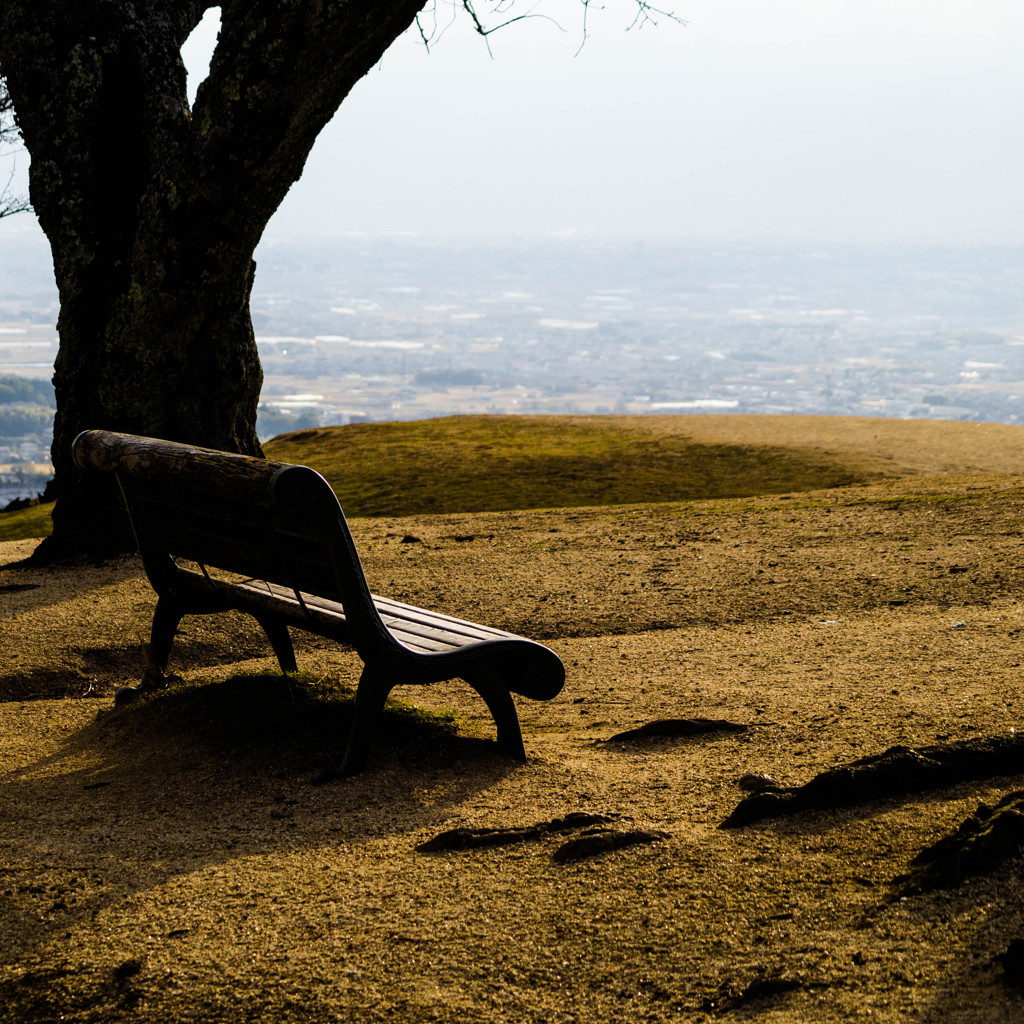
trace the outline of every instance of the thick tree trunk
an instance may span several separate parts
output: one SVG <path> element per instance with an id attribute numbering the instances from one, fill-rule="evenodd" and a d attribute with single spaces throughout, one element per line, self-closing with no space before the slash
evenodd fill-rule
<path id="1" fill-rule="evenodd" d="M 254 249 L 270 217 L 300 173 L 315 139 L 353 86 L 412 21 L 425 0 L 180 0 L 0 0 L 0 71 L 6 77 L 30 158 L 30 198 L 51 245 L 61 304 L 55 383 L 57 411 L 53 450 L 58 495 L 52 538 L 37 553 L 46 559 L 79 553 L 106 554 L 132 546 L 118 496 L 109 481 L 80 474 L 71 460 L 71 441 L 84 428 L 113 429 L 258 455 L 255 419 L 262 377 L 249 314 Z M 190 111 L 179 49 L 206 8 L 222 9 L 222 28 L 210 72 Z"/>
<path id="2" fill-rule="evenodd" d="M 58 410 L 55 423 L 52 456 L 59 488 L 52 538 L 39 550 L 39 557 L 58 557 L 77 552 L 104 554 L 132 546 L 119 495 L 108 477 L 81 473 L 71 459 L 71 444 L 80 431 L 95 426 L 256 455 L 261 454 L 254 427 L 262 377 L 248 307 L 254 265 L 246 255 L 211 280 L 209 274 L 190 275 L 173 286 L 114 296 L 97 344 L 78 328 L 87 318 L 67 314 L 79 304 L 64 301 L 60 327 L 61 343 L 54 374 Z M 79 301 L 88 305 L 97 297 L 83 294 Z M 204 287 L 214 293 L 203 297 Z"/>

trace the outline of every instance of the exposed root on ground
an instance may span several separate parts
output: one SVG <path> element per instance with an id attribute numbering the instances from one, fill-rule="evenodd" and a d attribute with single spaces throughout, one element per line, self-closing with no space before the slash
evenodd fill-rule
<path id="1" fill-rule="evenodd" d="M 1024 773 L 1024 738 L 1013 735 L 988 737 L 914 748 L 895 745 L 881 754 L 857 760 L 821 773 L 803 786 L 765 791 L 744 798 L 722 824 L 723 828 L 738 827 L 807 810 L 821 810 L 860 805 L 883 799 L 948 787 L 963 782 Z"/>

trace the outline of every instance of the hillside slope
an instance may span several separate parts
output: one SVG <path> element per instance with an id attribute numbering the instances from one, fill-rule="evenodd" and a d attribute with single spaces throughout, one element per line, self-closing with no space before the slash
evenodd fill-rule
<path id="1" fill-rule="evenodd" d="M 112 688 L 137 677 L 154 601 L 137 560 L 0 572 L 0 988 L 0 1021 L 276 1020 L 447 1022 L 623 1020 L 666 1023 L 743 1019 L 805 1024 L 839 1021 L 1014 1023 L 1024 1015 L 1024 997 L 1005 983 L 1001 955 L 1023 931 L 1024 884 L 1014 862 L 948 889 L 902 897 L 893 883 L 917 854 L 976 810 L 1024 784 L 1024 763 L 993 776 L 723 831 L 750 774 L 800 786 L 824 770 L 896 747 L 915 749 L 1023 729 L 1024 481 L 1017 430 L 876 421 L 852 425 L 787 420 L 781 425 L 879 476 L 898 464 L 902 476 L 799 492 L 683 501 L 355 519 L 353 527 L 374 590 L 544 639 L 566 662 L 566 689 L 552 702 L 519 701 L 529 763 L 507 763 L 488 742 L 493 728 L 483 703 L 461 682 L 399 694 L 426 707 L 459 712 L 458 734 L 381 732 L 364 775 L 314 789 L 307 778 L 337 744 L 338 720 L 316 681 L 357 679 L 358 658 L 316 638 L 297 637 L 302 685 L 273 676 L 222 682 L 232 673 L 273 671 L 266 642 L 252 623 L 232 615 L 186 620 L 171 657 L 187 688 L 114 710 Z M 613 815 L 612 831 L 648 839 L 571 864 L 554 857 L 566 835 L 460 852 L 418 853 L 417 846 L 450 828 L 522 828 L 577 811 Z M 656 719 L 721 719 L 746 729 L 621 743 L 610 737 Z M 736 427 L 700 417 L 704 443 L 726 443 L 713 430 Z M 31 541 L 0 544 L 0 562 L 27 554 Z"/>
<path id="2" fill-rule="evenodd" d="M 589 506 L 789 493 L 926 474 L 1024 473 L 1024 427 L 964 422 L 791 416 L 469 416 L 320 428 L 281 435 L 264 445 L 268 459 L 310 465 L 329 479 L 349 517 Z M 49 505 L 0 515 L 0 542 L 38 536 L 48 531 Z"/>
<path id="3" fill-rule="evenodd" d="M 462 416 L 416 421 L 328 427 L 282 435 L 265 445 L 268 458 L 311 465 L 328 478 L 349 515 L 391 515 L 599 505 L 788 493 L 925 474 L 993 472 L 1024 473 L 1024 426 L 934 421 L 743 415 L 737 416 Z"/>

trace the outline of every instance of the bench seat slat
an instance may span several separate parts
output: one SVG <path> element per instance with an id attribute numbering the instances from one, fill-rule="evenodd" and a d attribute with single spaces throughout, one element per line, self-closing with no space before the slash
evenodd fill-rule
<path id="1" fill-rule="evenodd" d="M 425 625 L 441 624 L 443 628 L 480 640 L 491 639 L 519 638 L 517 635 L 495 628 L 485 626 L 455 617 L 449 616 L 374 595 L 374 602 L 382 616 L 391 615 L 404 621 L 419 622 Z"/>
<path id="2" fill-rule="evenodd" d="M 427 611 L 418 607 L 374 596 L 374 601 L 384 623 L 395 637 L 408 646 L 421 647 L 426 650 L 451 650 L 484 641 L 502 639 L 521 639 L 514 634 L 470 623 L 464 620 Z M 310 613 L 317 613 L 337 622 L 340 632 L 345 633 L 345 612 L 341 603 L 303 592 L 301 603 L 292 590 L 261 580 L 251 580 L 230 584 L 253 593 L 271 595 L 277 600 L 285 602 L 301 613 L 303 603 Z"/>
<path id="3" fill-rule="evenodd" d="M 437 640 L 404 633 L 399 630 L 392 630 L 392 635 L 405 646 L 413 650 L 430 653 L 440 653 L 459 649 L 459 645 L 454 645 Z"/>
<path id="4" fill-rule="evenodd" d="M 521 639 L 517 634 L 491 627 L 484 626 L 456 617 L 435 612 L 374 594 L 373 598 L 375 606 L 385 622 L 416 624 L 437 629 L 447 635 L 456 635 L 466 638 L 466 642 L 500 639 Z M 340 603 L 314 594 L 302 592 L 302 600 L 310 608 L 321 608 L 330 614 L 344 616 L 344 609 Z M 252 584 L 287 600 L 295 600 L 292 590 L 263 580 L 252 580 Z"/>
<path id="5" fill-rule="evenodd" d="M 426 644 L 431 645 L 439 645 L 446 649 L 455 649 L 480 642 L 480 638 L 470 638 L 460 634 L 424 626 L 402 620 L 385 618 L 384 623 L 394 637 L 407 644 L 418 645 Z"/>

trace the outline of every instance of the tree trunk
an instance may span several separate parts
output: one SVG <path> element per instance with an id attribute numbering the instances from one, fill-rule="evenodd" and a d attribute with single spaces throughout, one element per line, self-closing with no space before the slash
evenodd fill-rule
<path id="1" fill-rule="evenodd" d="M 71 458 L 71 444 L 81 430 L 98 427 L 261 456 L 254 423 L 263 378 L 249 314 L 249 298 L 255 266 L 247 252 L 215 272 L 186 273 L 175 283 L 100 299 L 107 308 L 98 332 L 91 336 L 79 329 L 99 295 L 82 293 L 73 304 L 64 298 L 59 326 L 61 342 L 54 373 L 57 406 L 52 453 L 58 487 L 53 534 L 40 550 L 39 557 L 57 557 L 78 552 L 102 555 L 133 546 L 120 498 L 108 475 L 82 474 Z M 166 248 L 157 246 L 148 258 L 157 263 Z"/>
<path id="2" fill-rule="evenodd" d="M 259 455 L 254 423 L 262 376 L 248 308 L 254 272 L 252 254 L 268 221 L 301 171 L 311 146 L 347 94 L 413 19 L 425 0 L 181 0 L 0 0 L 0 63 L 30 156 L 30 198 L 51 246 L 61 305 L 55 377 L 57 409 L 53 448 L 57 495 L 53 535 L 36 554 L 43 559 L 85 553 L 104 555 L 133 546 L 119 499 L 109 479 L 83 475 L 71 461 L 71 443 L 80 430 L 100 427 Z M 208 77 L 190 111 L 180 47 L 209 6 L 222 9 L 222 28 Z"/>

